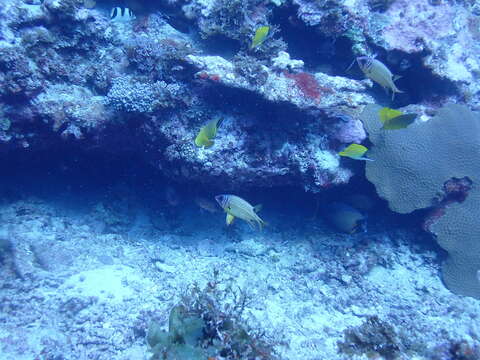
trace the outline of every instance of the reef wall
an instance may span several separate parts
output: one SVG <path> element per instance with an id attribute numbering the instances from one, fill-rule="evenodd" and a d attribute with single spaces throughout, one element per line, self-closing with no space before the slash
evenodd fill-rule
<path id="1" fill-rule="evenodd" d="M 358 73 L 344 71 L 353 56 L 378 52 L 393 71 L 405 75 L 399 86 L 406 92 L 398 97 L 398 106 L 419 100 L 421 111 L 430 111 L 450 99 L 465 99 L 473 107 L 477 107 L 476 82 L 471 81 L 478 70 L 475 45 L 467 47 L 459 46 L 459 53 L 446 53 L 451 44 L 474 44 L 476 15 L 468 4 L 419 5 L 398 0 L 393 2 L 355 1 L 306 2 L 216 1 L 171 1 L 157 6 L 141 1 L 103 1 L 57 0 L 34 1 L 8 0 L 0 10 L 0 152 L 55 148 L 60 143 L 114 154 L 131 151 L 144 154 L 144 159 L 178 182 L 195 182 L 231 190 L 253 186 L 260 187 L 296 185 L 315 192 L 331 186 L 346 183 L 358 168 L 352 161 L 340 159 L 337 153 L 347 144 L 364 140 L 365 134 L 358 117 L 364 105 L 385 100 L 382 91 Z M 292 59 L 288 51 L 289 30 L 298 28 L 327 46 L 327 53 L 318 53 L 318 68 L 304 65 L 303 59 Z M 200 149 L 192 141 L 203 124 L 216 117 L 224 118 L 212 148 Z M 110 20 L 110 8 L 117 5 L 132 8 L 136 17 Z M 256 29 L 262 25 L 270 25 L 270 35 L 259 47 L 250 47 Z M 440 35 L 431 29 L 448 25 Z M 417 14 L 437 14 L 432 20 Z M 287 22 L 281 22 L 285 13 L 290 14 Z M 421 86 L 413 83 L 421 78 Z"/>

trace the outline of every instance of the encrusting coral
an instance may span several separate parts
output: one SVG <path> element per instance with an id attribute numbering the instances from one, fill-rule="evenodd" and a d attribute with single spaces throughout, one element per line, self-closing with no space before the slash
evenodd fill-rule
<path id="1" fill-rule="evenodd" d="M 435 117 L 426 122 L 414 124 L 401 131 L 382 131 L 378 113 L 381 107 L 376 105 L 367 106 L 361 116 L 373 146 L 368 155 L 375 160 L 366 164 L 366 177 L 375 185 L 378 195 L 387 200 L 392 210 L 401 213 L 409 213 L 415 210 L 441 206 L 443 215 L 433 220 L 428 229 L 435 235 L 439 245 L 447 251 L 449 256 L 443 265 L 443 278 L 449 289 L 460 294 L 480 298 L 480 282 L 478 278 L 480 267 L 480 244 L 478 236 L 480 232 L 480 223 L 478 215 L 478 205 L 480 201 L 480 164 L 477 160 L 480 156 L 480 116 L 462 105 L 450 104 L 439 110 Z M 451 180 L 467 178 L 472 186 L 462 186 L 468 193 L 446 204 L 439 202 L 439 196 L 450 188 Z"/>

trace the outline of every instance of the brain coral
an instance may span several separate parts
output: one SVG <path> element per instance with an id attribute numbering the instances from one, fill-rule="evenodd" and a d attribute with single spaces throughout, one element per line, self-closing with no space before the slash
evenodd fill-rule
<path id="1" fill-rule="evenodd" d="M 443 266 L 443 278 L 448 288 L 457 293 L 480 299 L 480 282 L 476 274 L 480 269 L 480 218 L 478 214 L 480 207 L 480 116 L 462 105 L 450 104 L 439 110 L 436 116 L 427 122 L 413 124 L 408 128 L 398 131 L 383 131 L 377 114 L 381 106 L 368 104 L 361 116 L 373 145 L 368 157 L 376 160 L 366 163 L 366 176 L 375 186 L 378 194 L 388 201 L 391 210 L 401 213 L 409 213 L 417 209 L 427 208 L 436 205 L 435 200 L 441 196 L 446 182 L 451 179 L 467 178 L 473 183 L 465 201 L 449 204 L 444 210 L 444 214 L 430 227 L 440 246 L 448 252 L 449 256 Z"/>

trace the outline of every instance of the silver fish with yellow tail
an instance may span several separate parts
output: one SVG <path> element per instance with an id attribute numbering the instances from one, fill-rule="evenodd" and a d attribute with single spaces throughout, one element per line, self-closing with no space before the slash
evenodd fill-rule
<path id="1" fill-rule="evenodd" d="M 381 62 L 370 56 L 364 56 L 356 58 L 358 64 L 365 76 L 376 82 L 388 91 L 389 89 L 392 93 L 392 101 L 394 98 L 395 93 L 403 93 L 403 91 L 399 90 L 393 82 L 399 78 L 399 76 L 394 76 L 388 68 Z"/>
<path id="2" fill-rule="evenodd" d="M 227 213 L 226 220 L 227 225 L 231 224 L 235 218 L 239 218 L 246 221 L 254 229 L 258 224 L 260 231 L 266 224 L 256 213 L 261 210 L 261 205 L 253 206 L 243 199 L 237 196 L 229 194 L 216 195 L 215 198 L 216 200 L 225 212 Z"/>

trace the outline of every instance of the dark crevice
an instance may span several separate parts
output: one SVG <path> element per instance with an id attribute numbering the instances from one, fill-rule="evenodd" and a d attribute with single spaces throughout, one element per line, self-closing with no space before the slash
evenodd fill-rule
<path id="1" fill-rule="evenodd" d="M 241 47 L 240 42 L 227 37 L 223 35 L 218 34 L 207 37 L 209 39 L 204 40 L 199 37 L 196 39 L 197 45 L 199 44 L 202 51 L 206 54 L 213 56 L 220 56 L 230 61 L 233 60 L 234 56 L 240 51 Z"/>
<path id="2" fill-rule="evenodd" d="M 355 62 L 349 70 L 346 70 L 355 58 L 353 53 L 351 40 L 345 37 L 333 38 L 322 36 L 315 27 L 305 25 L 296 15 L 297 9 L 293 6 L 284 6 L 275 10 L 272 22 L 279 25 L 281 37 L 286 41 L 291 58 L 303 60 L 305 64 L 305 70 L 311 72 L 323 72 L 330 75 L 346 77 L 359 80 L 366 78 Z M 427 68 L 423 65 L 423 58 L 429 54 L 427 52 L 412 54 L 396 51 L 387 52 L 381 48 L 369 43 L 372 53 L 377 54 L 377 59 L 385 64 L 393 74 L 402 76 L 395 82 L 398 88 L 404 92 L 395 95 L 395 99 L 392 105 L 391 94 L 387 94 L 383 88 L 376 83 L 370 91 L 379 103 L 399 107 L 414 103 L 420 103 L 425 101 L 443 103 L 445 97 L 458 94 L 458 90 L 453 82 L 447 79 L 443 79 L 433 73 L 431 69 Z"/>
<path id="3" fill-rule="evenodd" d="M 297 10 L 295 6 L 284 6 L 275 9 L 271 23 L 275 24 L 279 26 L 279 34 L 288 45 L 288 51 L 292 58 L 304 61 L 305 65 L 305 70 L 311 72 L 324 72 L 331 75 L 345 76 L 345 70 L 353 58 L 350 41 L 344 38 L 334 39 L 334 38 L 322 36 L 314 27 L 306 25 L 296 17 Z"/>

